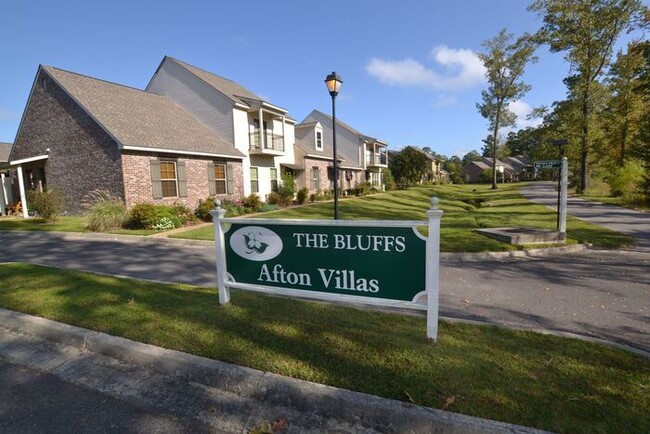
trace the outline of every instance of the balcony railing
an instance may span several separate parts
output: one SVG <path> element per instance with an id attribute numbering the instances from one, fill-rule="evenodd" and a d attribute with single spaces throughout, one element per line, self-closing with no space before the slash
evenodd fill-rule
<path id="1" fill-rule="evenodd" d="M 254 132 L 250 133 L 250 150 L 257 150 L 261 151 L 265 150 L 285 152 L 284 140 L 283 136 L 267 132 L 262 133 L 264 140 L 263 147 L 260 141 L 260 134 L 258 130 Z"/>
<path id="2" fill-rule="evenodd" d="M 369 166 L 386 166 L 387 164 L 387 154 L 385 153 L 378 153 L 374 154 L 366 155 L 366 165 Z"/>

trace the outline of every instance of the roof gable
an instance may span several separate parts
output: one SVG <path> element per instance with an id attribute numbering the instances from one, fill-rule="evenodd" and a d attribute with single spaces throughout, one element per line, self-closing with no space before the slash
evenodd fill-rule
<path id="1" fill-rule="evenodd" d="M 0 163 L 5 163 L 9 161 L 9 158 L 13 144 L 11 143 L 0 142 Z"/>
<path id="2" fill-rule="evenodd" d="M 120 147 L 132 147 L 180 152 L 227 155 L 239 158 L 243 155 L 218 136 L 210 129 L 181 108 L 169 98 L 140 90 L 48 66 L 40 67 L 46 73 L 102 127 L 115 139 Z"/>
<path id="3" fill-rule="evenodd" d="M 285 112 L 287 111 L 271 103 L 237 83 L 229 79 L 217 75 L 205 70 L 189 64 L 169 56 L 165 56 L 162 62 L 169 61 L 174 62 L 228 98 L 234 103 L 243 105 L 251 109 L 254 105 L 265 104 Z"/>

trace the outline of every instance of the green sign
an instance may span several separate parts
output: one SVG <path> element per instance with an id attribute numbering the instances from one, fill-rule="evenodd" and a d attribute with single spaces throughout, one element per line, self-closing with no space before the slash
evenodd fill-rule
<path id="1" fill-rule="evenodd" d="M 230 226 L 225 233 L 226 266 L 229 281 L 239 283 L 296 290 L 312 291 L 338 295 L 367 297 L 412 302 L 418 294 L 425 292 L 426 239 L 412 226 L 393 227 L 293 224 L 273 224 L 266 220 L 262 223 L 250 222 L 240 223 L 231 221 Z"/>
<path id="2" fill-rule="evenodd" d="M 559 168 L 563 165 L 561 160 L 540 160 L 542 161 L 538 161 L 534 162 L 534 168 L 537 169 Z"/>

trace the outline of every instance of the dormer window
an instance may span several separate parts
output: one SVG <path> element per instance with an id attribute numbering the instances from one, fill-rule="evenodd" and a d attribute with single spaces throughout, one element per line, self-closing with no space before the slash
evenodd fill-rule
<path id="1" fill-rule="evenodd" d="M 322 131 L 316 131 L 315 136 L 315 144 L 316 150 L 322 151 L 323 150 Z"/>

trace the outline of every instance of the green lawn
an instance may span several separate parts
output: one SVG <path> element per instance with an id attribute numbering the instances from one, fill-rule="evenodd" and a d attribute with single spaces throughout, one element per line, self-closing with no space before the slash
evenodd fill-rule
<path id="1" fill-rule="evenodd" d="M 0 217 L 0 231 L 45 231 L 68 232 L 88 232 L 84 225 L 84 217 L 80 216 L 60 216 L 55 223 L 44 223 L 41 219 L 35 218 L 26 219 L 14 217 Z M 153 230 L 137 230 L 124 229 L 115 231 L 108 232 L 113 234 L 136 235 L 146 236 L 158 232 Z"/>
<path id="2" fill-rule="evenodd" d="M 438 343 L 429 345 L 425 338 L 426 323 L 423 317 L 378 312 L 232 290 L 232 304 L 218 308 L 216 289 L 178 285 L 167 285 L 24 264 L 0 264 L 0 306 L 147 343 L 288 376 L 438 408 L 446 407 L 450 411 L 545 429 L 561 433 L 590 432 L 650 432 L 650 361 L 622 350 L 576 340 L 502 329 L 441 322 Z"/>
<path id="3" fill-rule="evenodd" d="M 360 198 L 341 199 L 339 203 L 340 219 L 399 220 L 425 220 L 431 196 L 437 196 L 440 200 L 440 206 L 445 212 L 441 225 L 441 252 L 472 252 L 513 250 L 519 247 L 506 244 L 477 233 L 475 229 L 491 227 L 527 227 L 549 229 L 556 229 L 556 213 L 545 206 L 535 204 L 520 196 L 517 184 L 506 184 L 493 191 L 487 185 L 453 185 L 418 187 L 407 190 L 376 194 Z M 567 244 L 588 242 L 600 247 L 617 248 L 631 243 L 632 239 L 628 236 L 570 217 L 567 221 Z M 319 203 L 261 214 L 261 218 L 331 219 L 333 214 L 333 202 Z M 213 240 L 213 228 L 205 227 L 200 229 L 175 235 L 180 238 Z"/>

